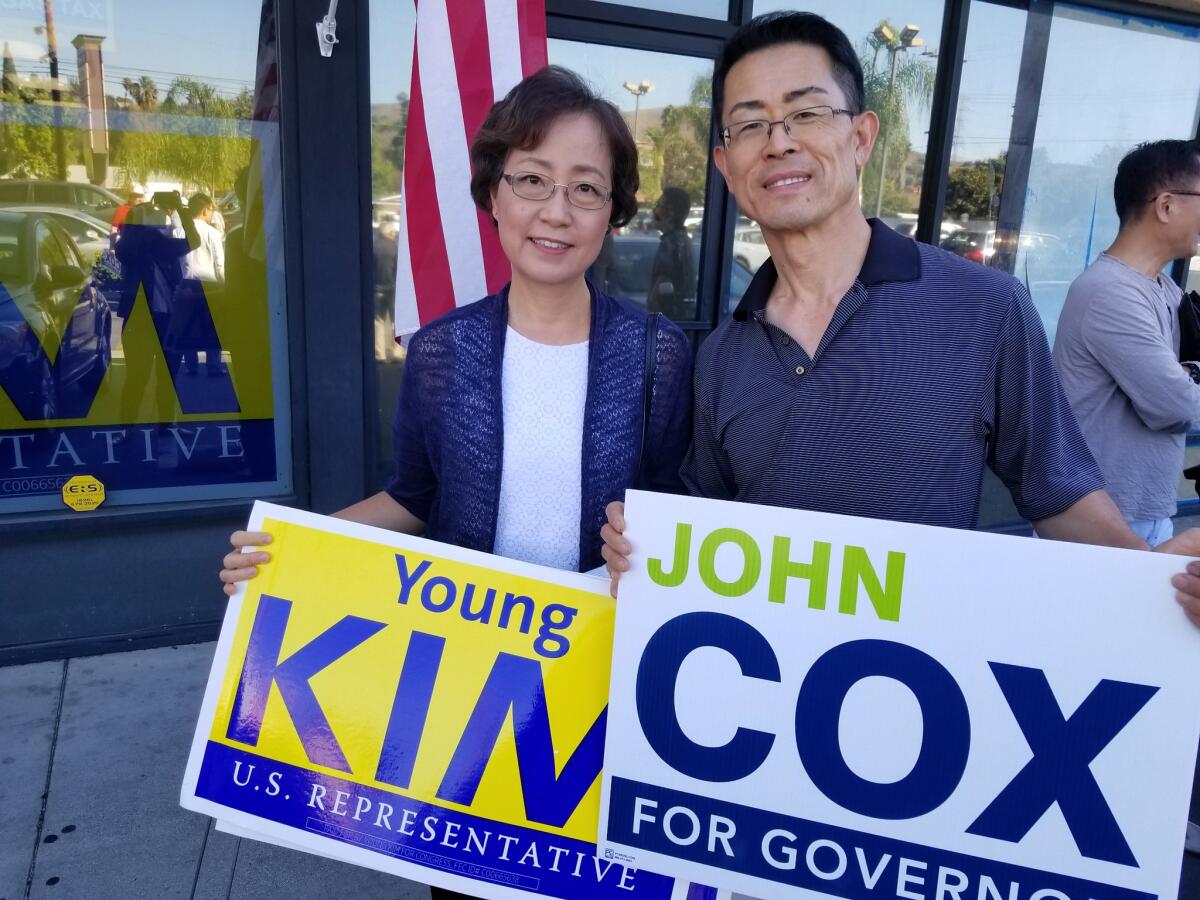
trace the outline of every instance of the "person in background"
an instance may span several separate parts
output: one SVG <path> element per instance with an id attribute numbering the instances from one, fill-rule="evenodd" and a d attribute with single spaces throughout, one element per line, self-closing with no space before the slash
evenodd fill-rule
<path id="1" fill-rule="evenodd" d="M 225 281 L 225 252 L 222 234 L 210 223 L 216 208 L 211 198 L 203 193 L 196 193 L 188 200 L 188 208 L 200 239 L 200 246 L 188 253 L 183 262 L 183 278 L 176 290 L 176 314 L 173 321 L 175 344 L 183 351 L 183 363 L 188 374 L 198 374 L 198 349 L 205 352 L 206 373 L 210 375 L 225 375 L 228 369 L 222 360 L 220 347 L 212 342 L 216 334 L 213 326 L 200 328 L 199 319 L 206 314 L 211 315 L 211 309 L 223 289 Z M 206 337 L 202 346 L 196 341 L 200 334 Z"/>
<path id="2" fill-rule="evenodd" d="M 1132 530 L 1153 547 L 1172 537 L 1179 477 L 1184 461 L 1186 432 L 1200 426 L 1200 386 L 1179 362 L 1181 288 L 1163 272 L 1171 261 L 1200 253 L 1200 145 L 1193 141 L 1164 140 L 1140 145 L 1120 160 L 1114 183 L 1114 198 L 1120 225 L 1115 242 L 1071 284 L 1058 324 L 1053 352 L 1066 392 L 1087 443 L 1105 476 L 1109 493 Z M 1187 823 L 1187 851 L 1200 854 L 1200 825 Z"/>
<path id="3" fill-rule="evenodd" d="M 680 491 L 679 469 L 690 435 L 691 350 L 679 327 L 595 289 L 585 279 L 610 227 L 625 224 L 636 210 L 637 152 L 621 114 L 567 70 L 552 65 L 526 78 L 492 109 L 471 145 L 472 197 L 495 222 L 513 277 L 500 292 L 455 310 L 425 326 L 410 341 L 393 432 L 396 472 L 388 488 L 335 514 L 340 518 L 562 569 L 585 571 L 601 564 L 599 531 L 607 504 L 635 485 L 658 491 Z M 230 594 L 270 559 L 266 551 L 242 552 L 269 543 L 268 534 L 235 532 L 220 576 Z M 461 896 L 435 887 L 434 898 Z"/>
<path id="4" fill-rule="evenodd" d="M 652 266 L 651 281 L 647 297 L 648 308 L 678 319 L 690 317 L 693 311 L 696 292 L 696 269 L 693 257 L 691 240 L 684 226 L 690 210 L 691 200 L 686 190 L 679 187 L 666 187 L 653 209 L 653 218 L 662 235 Z"/>
<path id="5" fill-rule="evenodd" d="M 1173 260 L 1194 255 L 1200 242 L 1200 145 L 1192 141 L 1166 140 L 1139 145 L 1122 159 L 1115 174 L 1114 195 L 1120 226 L 1116 240 L 1071 284 L 1059 319 L 1053 354 L 1067 395 L 1085 439 L 1104 475 L 1108 491 L 1130 528 L 1153 547 L 1170 538 L 1187 431 L 1200 426 L 1200 387 L 1179 362 L 1180 331 L 1178 310 L 1183 290 L 1162 271 Z"/>
<path id="6" fill-rule="evenodd" d="M 131 210 L 138 205 L 145 202 L 144 190 L 138 186 L 134 186 L 127 193 L 126 198 L 126 202 L 115 209 L 111 223 L 113 230 L 120 230 L 125 223 Z"/>

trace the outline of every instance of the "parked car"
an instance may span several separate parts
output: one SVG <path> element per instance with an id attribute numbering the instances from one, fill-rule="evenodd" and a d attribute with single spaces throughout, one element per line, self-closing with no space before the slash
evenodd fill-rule
<path id="1" fill-rule="evenodd" d="M 942 240 L 938 246 L 966 259 L 987 265 L 995 253 L 995 230 L 990 230 L 986 232 L 965 230 L 953 234 Z"/>
<path id="2" fill-rule="evenodd" d="M 0 207 L 36 205 L 81 210 L 110 222 L 113 213 L 124 201 L 114 193 L 102 187 L 89 184 L 52 180 L 26 179 L 0 180 Z"/>
<path id="3" fill-rule="evenodd" d="M 917 226 L 916 221 L 905 221 L 897 224 L 894 228 L 896 232 L 904 236 L 914 239 Z M 943 222 L 940 227 L 940 232 L 939 241 L 946 241 L 951 235 L 964 230 L 962 226 L 954 223 L 947 222 Z"/>
<path id="4" fill-rule="evenodd" d="M 632 235 L 636 234 L 657 236 L 659 232 L 654 222 L 652 210 L 648 208 L 639 208 L 628 223 L 620 228 L 614 230 L 614 235 Z"/>
<path id="5" fill-rule="evenodd" d="M 0 208 L 0 386 L 23 417 L 31 421 L 85 416 L 111 360 L 111 312 L 108 302 L 89 277 L 89 269 L 72 237 L 50 214 Z"/>
<path id="6" fill-rule="evenodd" d="M 770 254 L 758 225 L 735 227 L 733 242 L 733 253 L 735 261 L 752 273 L 757 271 Z"/>
<path id="7" fill-rule="evenodd" d="M 613 237 L 614 264 L 609 276 L 608 289 L 611 294 L 634 302 L 645 307 L 654 258 L 660 242 L 657 236 L 634 234 L 620 234 Z M 749 270 L 735 260 L 730 281 L 729 303 L 725 312 L 732 312 L 748 287 L 753 276 Z M 699 268 L 699 240 L 692 240 L 693 263 Z M 695 298 L 690 298 L 688 302 L 694 316 Z"/>
<path id="8" fill-rule="evenodd" d="M 71 209 L 47 206 L 21 206 L 20 211 L 49 215 L 69 233 L 86 262 L 91 264 L 110 247 L 109 235 L 112 230 L 111 224 L 89 213 Z"/>

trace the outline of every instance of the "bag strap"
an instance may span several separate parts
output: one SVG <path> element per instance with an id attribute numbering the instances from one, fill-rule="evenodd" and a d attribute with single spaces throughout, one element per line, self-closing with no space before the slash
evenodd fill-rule
<path id="1" fill-rule="evenodd" d="M 648 315 L 645 344 L 644 382 L 641 434 L 639 448 L 638 470 L 635 485 L 640 485 L 645 467 L 646 438 L 650 419 L 654 377 L 656 373 L 657 353 L 657 337 L 658 325 L 661 314 L 656 312 Z"/>

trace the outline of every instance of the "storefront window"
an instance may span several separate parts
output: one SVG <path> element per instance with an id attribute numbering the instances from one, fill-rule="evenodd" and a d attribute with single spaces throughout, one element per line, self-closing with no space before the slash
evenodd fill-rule
<path id="1" fill-rule="evenodd" d="M 371 53 L 370 58 L 372 234 L 374 284 L 373 331 L 376 380 L 375 402 L 376 434 L 374 485 L 383 486 L 392 474 L 392 425 L 403 369 L 404 349 L 395 339 L 394 315 L 398 240 L 400 233 L 400 200 L 403 181 L 404 143 L 410 97 L 412 50 L 415 33 L 415 6 L 407 3 L 371 3 L 370 10 Z"/>
<path id="2" fill-rule="evenodd" d="M 939 234 L 940 246 L 967 259 L 986 264 L 994 253 L 994 236 L 1004 177 L 1026 20 L 1026 11 L 986 2 L 976 2 L 971 5 L 946 191 L 944 211 Z"/>
<path id="3" fill-rule="evenodd" d="M 103 488 L 105 506 L 278 494 L 291 488 L 273 7 L 223 0 L 190 7 L 143 2 L 6 4 L 0 13 L 3 66 L 0 78 L 0 513 L 64 508 L 64 487 L 78 476 Z"/>
<path id="4" fill-rule="evenodd" d="M 550 40 L 549 61 L 576 71 L 622 111 L 639 151 L 639 209 L 632 221 L 612 234 L 590 274 L 600 288 L 682 322 L 698 318 L 700 236 L 704 225 L 708 164 L 708 137 L 711 125 L 711 60 L 557 40 Z"/>
<path id="5" fill-rule="evenodd" d="M 1056 6 L 1051 31 L 1024 212 L 1014 274 L 1027 285 L 1040 312 L 1051 342 L 1069 283 L 1107 247 L 1116 235 L 1118 224 L 1112 194 L 1114 176 L 1120 158 L 1141 141 L 1195 136 L 1198 86 L 1200 82 L 1200 29 L 1060 4 Z"/>

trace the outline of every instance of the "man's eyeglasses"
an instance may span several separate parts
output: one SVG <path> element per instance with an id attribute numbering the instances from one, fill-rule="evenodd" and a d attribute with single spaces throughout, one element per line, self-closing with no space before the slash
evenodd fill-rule
<path id="1" fill-rule="evenodd" d="M 596 210 L 603 208 L 609 201 L 612 195 L 610 191 L 603 187 L 587 181 L 573 181 L 566 184 L 555 183 L 549 178 L 540 174 L 527 172 L 517 172 L 512 174 L 504 173 L 503 177 L 508 183 L 516 196 L 530 201 L 544 201 L 550 199 L 558 188 L 562 187 L 569 203 L 581 209 Z"/>
<path id="2" fill-rule="evenodd" d="M 774 125 L 782 125 L 788 137 L 794 137 L 793 130 L 823 128 L 831 125 L 839 114 L 852 117 L 858 114 L 851 110 L 822 105 L 796 110 L 780 120 L 769 120 L 757 119 L 734 123 L 724 128 L 720 133 L 726 147 L 740 149 L 752 147 L 761 148 L 769 141 Z"/>
<path id="3" fill-rule="evenodd" d="M 1166 189 L 1159 192 L 1145 202 L 1155 202 L 1158 198 L 1164 194 L 1168 194 L 1190 196 L 1200 196 L 1200 191 L 1195 191 L 1179 189 Z"/>

